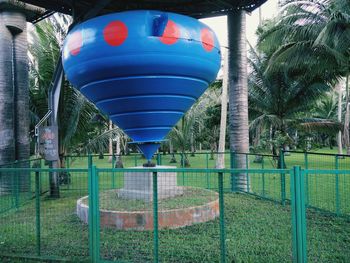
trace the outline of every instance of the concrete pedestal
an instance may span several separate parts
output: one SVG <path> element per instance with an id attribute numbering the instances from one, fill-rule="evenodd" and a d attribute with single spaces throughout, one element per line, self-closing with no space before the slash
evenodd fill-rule
<path id="1" fill-rule="evenodd" d="M 139 169 L 141 172 L 128 172 L 124 173 L 124 188 L 118 190 L 117 193 L 118 197 L 121 198 L 139 200 L 147 201 L 149 202 L 153 200 L 153 177 L 152 172 L 145 172 L 145 167 L 134 167 L 131 169 Z M 183 188 L 177 186 L 177 172 L 157 172 L 158 180 L 158 200 L 172 197 L 183 194 Z M 161 168 L 174 169 L 177 167 L 171 166 L 157 166 L 154 168 Z"/>

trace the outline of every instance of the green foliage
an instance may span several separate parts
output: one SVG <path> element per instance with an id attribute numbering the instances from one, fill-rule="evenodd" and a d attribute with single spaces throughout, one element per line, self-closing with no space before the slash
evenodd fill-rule
<path id="1" fill-rule="evenodd" d="M 190 150 L 191 144 L 195 142 L 196 138 L 200 137 L 200 132 L 208 129 L 212 129 L 213 127 L 204 126 L 205 122 L 207 118 L 207 109 L 218 103 L 220 89 L 208 89 L 201 97 L 182 118 L 179 122 L 173 129 L 167 137 L 173 142 L 174 148 L 178 149 L 183 153 Z M 185 161 L 188 167 L 189 165 L 187 155 L 185 155 Z"/>
<path id="2" fill-rule="evenodd" d="M 286 0 L 279 2 L 281 6 L 279 16 L 271 20 L 265 21 L 257 31 L 258 38 L 257 53 L 252 49 L 250 65 L 253 71 L 250 78 L 250 92 L 249 96 L 250 108 L 251 129 L 253 138 L 259 132 L 272 128 L 272 136 L 275 129 L 289 133 L 297 131 L 300 136 L 306 135 L 306 144 L 327 140 L 331 143 L 333 136 L 344 126 L 336 119 L 336 102 L 333 94 L 329 92 L 332 86 L 339 81 L 340 77 L 349 75 L 350 27 L 350 6 L 348 1 L 336 0 L 323 0 L 319 1 L 307 0 L 300 0 L 294 1 Z M 295 142 L 300 148 L 303 144 L 300 137 Z M 266 112 L 260 112 L 258 108 L 264 108 Z M 269 85 L 277 87 L 266 90 Z"/>
<path id="3" fill-rule="evenodd" d="M 305 123 L 307 117 L 309 121 L 312 119 L 310 113 L 318 99 L 326 92 L 330 90 L 330 86 L 318 74 L 306 76 L 300 72 L 292 71 L 287 71 L 286 67 L 273 68 L 269 68 L 269 63 L 272 58 L 262 55 L 258 55 L 252 48 L 249 62 L 252 69 L 249 79 L 249 99 L 250 129 L 253 131 L 265 131 L 271 133 L 271 145 L 276 149 L 288 145 L 292 145 L 293 139 L 289 134 L 296 129 L 301 129 L 301 124 Z"/>
<path id="4" fill-rule="evenodd" d="M 95 106 L 91 103 L 77 90 L 71 86 L 67 80 L 64 80 L 62 84 L 59 102 L 58 114 L 59 142 L 60 155 L 62 156 L 70 152 L 94 152 L 104 151 L 107 147 L 109 138 L 121 133 L 119 129 L 108 131 L 107 118 L 99 114 Z M 64 16 L 54 16 L 49 19 L 44 20 L 35 25 L 34 30 L 31 34 L 32 42 L 29 47 L 31 56 L 30 71 L 30 105 L 32 120 L 31 128 L 33 129 L 36 123 L 46 114 L 48 107 L 48 94 L 56 64 L 58 60 L 62 43 L 69 25 L 69 20 Z M 95 116 L 101 116 L 101 122 L 94 121 Z"/>
<path id="5" fill-rule="evenodd" d="M 259 39 L 258 49 L 267 54 L 272 58 L 269 64 L 269 68 L 277 68 L 282 65 L 292 70 L 297 69 L 302 70 L 308 74 L 317 74 L 322 76 L 328 81 L 334 81 L 341 75 L 348 74 L 349 70 L 350 24 L 349 14 L 350 14 L 349 4 L 342 0 L 328 0 L 314 1 L 310 0 L 302 1 L 292 1 L 288 0 L 281 2 L 281 9 L 280 14 L 275 20 L 266 22 L 258 31 Z"/>

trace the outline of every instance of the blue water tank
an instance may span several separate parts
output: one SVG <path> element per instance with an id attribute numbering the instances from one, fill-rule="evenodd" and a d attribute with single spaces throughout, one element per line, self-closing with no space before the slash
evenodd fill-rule
<path id="1" fill-rule="evenodd" d="M 203 93 L 211 82 L 215 80 L 219 69 L 221 60 L 219 43 L 213 31 L 206 25 L 193 18 L 177 14 L 159 11 L 138 10 L 116 13 L 95 18 L 75 26 L 68 35 L 65 41 L 63 49 L 63 64 L 68 80 L 102 111 L 136 143 L 148 159 L 151 159 L 159 144 L 184 114 Z"/>

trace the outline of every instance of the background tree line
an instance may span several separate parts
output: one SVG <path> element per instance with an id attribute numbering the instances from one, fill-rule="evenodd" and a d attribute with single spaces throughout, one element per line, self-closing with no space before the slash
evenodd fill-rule
<path id="1" fill-rule="evenodd" d="M 247 86 L 249 113 L 249 127 L 250 149 L 255 152 L 270 152 L 277 155 L 280 148 L 295 148 L 303 150 L 325 146 L 332 147 L 337 146 L 341 152 L 343 143 L 350 151 L 349 132 L 349 100 L 348 89 L 350 30 L 350 4 L 346 1 L 336 0 L 308 1 L 296 1 L 286 0 L 280 2 L 280 11 L 277 17 L 271 20 L 264 21 L 257 31 L 258 41 L 256 48 L 249 46 L 248 59 Z M 107 152 L 111 138 L 116 138 L 121 152 L 128 154 L 128 138 L 117 128 L 111 128 L 107 118 L 65 81 L 60 99 L 59 121 L 60 143 L 60 153 L 62 157 L 70 153 Z M 162 145 L 161 150 L 171 153 L 178 152 L 189 152 L 193 155 L 196 151 L 207 150 L 217 153 L 220 130 L 227 128 L 226 145 L 229 145 L 229 137 L 236 136 L 232 132 L 233 126 L 220 127 L 222 83 L 221 79 L 213 84 L 200 99 L 180 121 L 168 136 L 169 142 Z M 32 40 L 30 51 L 32 60 L 30 73 L 31 79 L 30 99 L 32 123 L 32 129 L 37 121 L 47 112 L 47 92 L 62 43 L 70 21 L 62 16 L 55 16 L 36 25 L 32 35 Z M 189 157 L 184 154 L 184 164 L 190 166 Z M 228 107 L 229 117 L 237 109 Z M 228 94 L 227 106 L 234 95 Z M 235 124 L 240 126 L 240 119 L 234 119 Z M 229 57 L 227 61 L 232 61 L 233 57 Z"/>

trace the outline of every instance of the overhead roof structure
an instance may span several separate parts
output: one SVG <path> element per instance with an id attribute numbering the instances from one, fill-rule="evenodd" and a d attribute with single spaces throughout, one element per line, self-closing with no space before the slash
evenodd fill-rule
<path id="1" fill-rule="evenodd" d="M 251 12 L 268 0 L 130 0 L 126 1 L 122 0 L 22 0 L 20 1 L 14 1 L 34 5 L 46 9 L 45 13 L 33 18 L 33 22 L 41 19 L 53 12 L 58 12 L 71 15 L 76 19 L 81 21 L 92 17 L 115 12 L 139 9 L 149 9 L 160 10 L 178 13 L 198 18 L 217 16 L 226 14 L 230 11 L 242 9 Z"/>
<path id="2" fill-rule="evenodd" d="M 0 11 L 7 10 L 16 10 L 20 11 L 26 15 L 27 21 L 32 22 L 39 18 L 43 17 L 48 11 L 47 11 L 43 8 L 19 1 L 7 0 L 0 0 Z"/>

